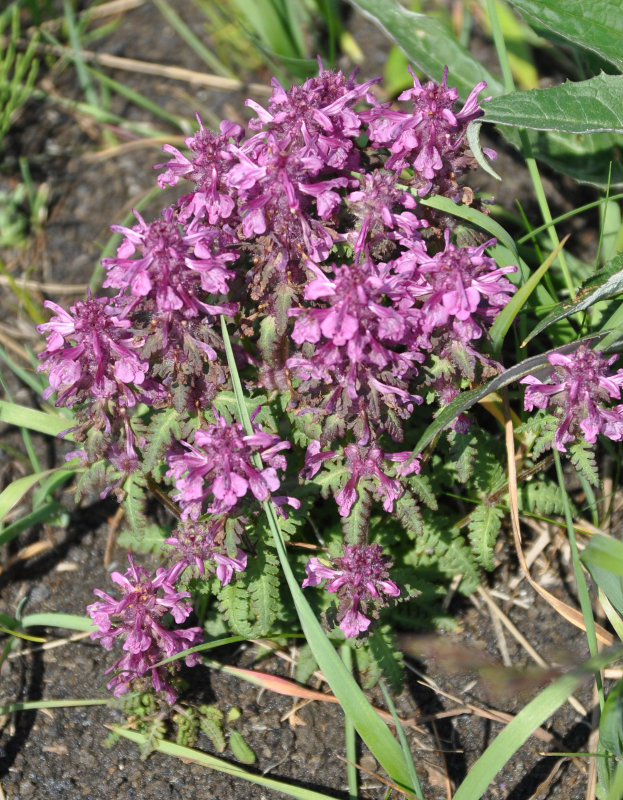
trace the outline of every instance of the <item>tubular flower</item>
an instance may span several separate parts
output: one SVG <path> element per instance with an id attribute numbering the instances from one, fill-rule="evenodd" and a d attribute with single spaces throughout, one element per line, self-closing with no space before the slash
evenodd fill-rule
<path id="1" fill-rule="evenodd" d="M 257 430 L 251 435 L 245 435 L 241 423 L 229 423 L 214 410 L 215 423 L 195 432 L 193 444 L 180 442 L 187 452 L 173 452 L 168 455 L 169 469 L 167 476 L 174 479 L 177 491 L 172 498 L 180 504 L 182 520 L 197 520 L 201 513 L 223 514 L 229 511 L 249 492 L 260 502 L 267 500 L 279 487 L 280 481 L 276 470 L 286 468 L 286 459 L 279 451 L 290 448 L 290 443 L 280 440 L 278 436 Z M 252 464 L 253 454 L 259 454 L 267 466 L 260 469 Z M 209 498 L 211 503 L 203 508 Z"/>
<path id="2" fill-rule="evenodd" d="M 204 577 L 206 570 L 206 562 L 216 565 L 215 570 L 217 577 L 223 586 L 231 582 L 234 572 L 241 572 L 246 569 L 247 561 L 247 556 L 239 547 L 233 556 L 228 552 L 222 528 L 222 519 L 208 524 L 185 522 L 180 523 L 174 532 L 175 535 L 166 539 L 166 543 L 174 548 L 176 558 L 189 566 L 195 565 L 200 575 Z M 216 540 L 220 533 L 220 541 Z"/>
<path id="3" fill-rule="evenodd" d="M 125 236 L 115 258 L 102 259 L 102 263 L 108 270 L 108 275 L 103 285 L 128 292 L 135 299 L 126 310 L 126 314 L 135 307 L 140 299 L 151 298 L 156 313 L 180 312 L 184 318 L 193 318 L 205 313 L 212 314 L 227 313 L 231 311 L 229 307 L 210 305 L 200 300 L 200 293 L 225 294 L 233 274 L 227 267 L 228 262 L 235 260 L 236 254 L 223 249 L 216 256 L 212 254 L 210 245 L 215 236 L 212 230 L 191 222 L 183 231 L 175 218 L 173 208 L 166 208 L 160 218 L 149 224 L 135 211 L 138 222 L 133 228 L 112 225 L 112 230 Z"/>
<path id="4" fill-rule="evenodd" d="M 59 393 L 56 405 L 72 407 L 80 402 L 116 398 L 121 406 L 133 407 L 139 398 L 135 388 L 145 383 L 148 364 L 140 359 L 136 352 L 143 342 L 136 339 L 130 329 L 132 323 L 114 316 L 109 298 L 89 298 L 85 301 L 79 301 L 67 311 L 51 301 L 45 301 L 44 306 L 55 313 L 49 321 L 38 326 L 38 332 L 47 335 L 47 348 L 38 356 L 42 362 L 37 370 L 48 373 L 50 385 L 42 394 L 46 400 L 54 391 Z"/>
<path id="5" fill-rule="evenodd" d="M 416 365 L 424 359 L 423 355 L 408 346 L 412 333 L 411 320 L 413 312 L 409 305 L 386 305 L 385 298 L 393 292 L 392 278 L 381 270 L 381 266 L 367 260 L 359 265 L 334 267 L 335 277 L 331 278 L 311 263 L 307 266 L 317 277 L 308 284 L 305 290 L 305 299 L 312 302 L 321 299 L 328 304 L 324 307 L 293 308 L 288 314 L 296 319 L 291 338 L 298 344 L 310 343 L 317 345 L 314 354 L 308 358 L 293 356 L 287 363 L 288 368 L 303 380 L 317 381 L 344 390 L 352 407 L 372 391 L 379 394 L 387 405 L 402 406 L 403 413 L 410 414 L 414 403 L 422 403 L 421 397 L 406 392 L 407 381 L 417 374 Z"/>
<path id="6" fill-rule="evenodd" d="M 493 239 L 475 247 L 471 246 L 461 247 L 450 242 L 449 231 L 445 232 L 445 249 L 430 257 L 421 250 L 410 250 L 408 264 L 418 263 L 406 287 L 409 293 L 418 304 L 420 311 L 420 324 L 424 339 L 433 333 L 441 333 L 444 329 L 459 341 L 466 342 L 479 339 L 508 301 L 515 288 L 503 275 L 517 271 L 515 266 L 497 267 L 494 259 L 484 254 L 485 249 L 495 243 Z M 394 263 L 397 271 L 401 270 L 400 258 Z"/>
<path id="7" fill-rule="evenodd" d="M 184 601 L 191 593 L 177 591 L 174 584 L 187 565 L 180 563 L 169 569 L 158 568 L 155 579 L 143 567 L 136 565 L 129 554 L 130 567 L 123 576 L 118 572 L 111 573 L 111 578 L 121 589 L 122 597 L 118 600 L 98 589 L 93 590 L 100 599 L 86 608 L 98 629 L 89 635 L 92 640 L 99 639 L 106 650 L 111 650 L 117 637 L 124 640 L 124 656 L 106 671 L 116 673 L 106 686 L 118 697 L 129 691 L 132 681 L 149 675 L 155 691 L 164 691 L 168 702 L 172 704 L 176 698 L 175 692 L 166 680 L 172 670 L 179 669 L 178 662 L 159 667 L 154 665 L 161 661 L 199 643 L 202 638 L 202 629 L 198 627 L 184 629 L 168 630 L 162 624 L 164 615 L 170 613 L 177 625 L 183 623 L 192 611 L 191 606 Z M 185 662 L 189 667 L 199 663 L 199 655 L 192 654 L 185 657 Z"/>
<path id="8" fill-rule="evenodd" d="M 581 436 L 589 443 L 594 443 L 600 433 L 615 441 L 623 441 L 623 405 L 617 405 L 612 408 L 605 408 L 611 399 L 620 399 L 623 382 L 623 368 L 611 375 L 610 367 L 618 358 L 618 354 L 608 359 L 585 345 L 580 345 L 576 350 L 568 354 L 554 353 L 547 356 L 548 361 L 554 368 L 549 375 L 550 383 L 544 383 L 531 374 L 519 381 L 527 386 L 525 393 L 524 406 L 526 410 L 551 407 L 560 422 L 554 437 L 554 445 L 560 452 L 566 452 L 566 445 Z"/>
<path id="9" fill-rule="evenodd" d="M 329 592 L 337 594 L 338 602 L 337 618 L 340 627 L 347 638 L 355 637 L 360 633 L 366 631 L 371 623 L 370 617 L 378 618 L 380 608 L 388 605 L 387 598 L 394 598 L 400 595 L 400 590 L 396 584 L 388 578 L 392 563 L 390 559 L 382 555 L 382 549 L 377 543 L 368 545 L 345 545 L 343 557 L 333 559 L 334 566 L 329 566 L 323 563 L 317 558 L 311 558 L 306 566 L 307 576 L 301 587 L 316 586 L 324 579 L 328 581 L 324 588 Z"/>
<path id="10" fill-rule="evenodd" d="M 414 170 L 418 194 L 422 196 L 430 193 L 434 182 L 441 182 L 442 193 L 453 186 L 453 176 L 464 170 L 468 160 L 463 156 L 465 131 L 469 122 L 481 116 L 483 112 L 477 101 L 478 94 L 487 86 L 483 80 L 472 90 L 461 112 L 452 111 L 458 99 L 457 89 L 447 87 L 448 70 L 446 66 L 441 84 L 430 81 L 423 86 L 413 72 L 414 87 L 399 95 L 398 101 L 413 101 L 412 112 L 397 111 L 381 105 L 361 114 L 362 118 L 369 122 L 368 136 L 375 147 L 386 147 L 390 153 L 384 167 L 400 172 L 410 168 Z"/>

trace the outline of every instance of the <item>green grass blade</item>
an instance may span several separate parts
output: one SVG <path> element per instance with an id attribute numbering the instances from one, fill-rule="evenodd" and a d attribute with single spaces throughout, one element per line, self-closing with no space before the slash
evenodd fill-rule
<path id="1" fill-rule="evenodd" d="M 28 492 L 37 483 L 44 478 L 62 468 L 54 468 L 22 477 L 14 481 L 0 493 L 0 522 L 4 519 L 11 510 Z"/>
<path id="2" fill-rule="evenodd" d="M 620 649 L 590 660 L 581 669 L 575 670 L 559 678 L 525 706 L 501 732 L 471 768 L 468 774 L 454 795 L 453 800 L 477 800 L 482 797 L 496 775 L 513 755 L 525 742 L 537 727 L 543 724 L 568 698 L 587 677 L 587 669 L 592 671 L 606 665 L 621 655 Z"/>
<path id="3" fill-rule="evenodd" d="M 71 426 L 71 422 L 61 417 L 6 401 L 0 399 L 0 422 L 3 422 L 56 437 Z M 74 441 L 72 434 L 68 432 L 63 438 L 67 441 Z"/>
<path id="4" fill-rule="evenodd" d="M 418 800 L 424 800 L 424 796 L 420 785 L 415 766 L 406 736 L 390 694 L 383 680 L 380 683 L 385 701 L 392 715 L 400 743 L 410 774 L 411 778 Z"/>
<path id="5" fill-rule="evenodd" d="M 82 632 L 89 632 L 97 629 L 90 617 L 65 613 L 53 612 L 42 612 L 24 616 L 20 621 L 20 625 L 25 628 L 30 627 L 45 627 L 62 628 Z"/>
<path id="6" fill-rule="evenodd" d="M 236 765 L 198 750 L 184 746 L 165 740 L 154 740 L 153 749 L 161 753 L 186 761 L 190 761 L 200 765 L 249 782 L 300 800 L 332 800 L 327 795 L 301 787 L 290 785 L 280 781 L 247 771 Z M 116 726 L 110 727 L 114 733 L 126 738 L 140 745 L 146 743 L 147 737 L 143 734 Z"/>
<path id="7" fill-rule="evenodd" d="M 549 268 L 556 259 L 568 237 L 564 238 L 543 263 L 515 293 L 494 321 L 489 332 L 495 353 L 499 354 L 505 337 L 516 316 Z"/>
<path id="8" fill-rule="evenodd" d="M 70 699 L 29 701 L 12 703 L 0 706 L 0 714 L 8 714 L 20 711 L 57 708 L 66 708 L 88 706 L 106 705 L 111 702 L 107 699 L 92 699 L 86 698 L 84 699 Z"/>
<path id="9" fill-rule="evenodd" d="M 15 538 L 24 530 L 50 518 L 62 510 L 64 508 L 57 501 L 50 501 L 32 512 L 10 524 L 0 531 L 0 546 L 7 543 Z"/>
<path id="10" fill-rule="evenodd" d="M 267 517 L 281 564 L 303 631 L 318 664 L 344 711 L 352 720 L 357 731 L 372 753 L 395 783 L 409 791 L 413 791 L 408 770 L 400 746 L 385 724 L 376 713 L 359 686 L 348 671 L 326 635 L 307 601 L 291 568 L 272 502 L 267 501 L 262 504 Z M 221 316 L 221 324 L 228 363 L 238 404 L 240 418 L 246 432 L 250 434 L 252 429 L 239 376 L 237 370 L 225 319 Z"/>
<path id="11" fill-rule="evenodd" d="M 357 748 L 356 731 L 351 719 L 345 714 L 344 721 L 347 776 L 349 800 L 357 800 L 358 796 L 358 774 L 356 765 L 357 761 Z M 340 646 L 340 651 L 341 657 L 348 671 L 352 674 L 352 651 L 349 644 L 346 642 Z"/>
<path id="12" fill-rule="evenodd" d="M 165 19 L 183 40 L 206 64 L 212 71 L 224 77 L 237 78 L 235 74 L 215 56 L 213 52 L 198 38 L 179 15 L 174 11 L 166 0 L 153 0 L 153 2 Z"/>

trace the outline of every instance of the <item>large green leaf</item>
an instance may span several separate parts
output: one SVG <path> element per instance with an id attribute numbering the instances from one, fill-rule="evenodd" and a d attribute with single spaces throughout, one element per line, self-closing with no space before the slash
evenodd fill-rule
<path id="1" fill-rule="evenodd" d="M 533 156 L 556 171 L 568 176 L 581 183 L 586 183 L 605 188 L 608 184 L 612 187 L 623 185 L 623 134 L 609 132 L 590 134 L 573 134 L 554 131 L 541 131 L 526 129 L 526 134 L 530 142 Z M 521 150 L 519 130 L 504 125 L 500 130 L 506 139 Z M 610 166 L 612 170 L 608 181 Z"/>
<path id="2" fill-rule="evenodd" d="M 601 74 L 596 77 L 576 83 L 568 81 L 561 85 L 549 88 L 513 92 L 493 99 L 484 105 L 485 112 L 484 121 L 492 123 L 538 130 L 554 130 L 571 133 L 623 132 L 623 76 Z"/>
<path id="3" fill-rule="evenodd" d="M 623 70 L 623 16 L 620 0 L 509 0 L 511 5 L 531 22 L 544 26 L 556 34 L 597 54 Z"/>
<path id="4" fill-rule="evenodd" d="M 573 314 L 587 309 L 599 301 L 608 299 L 623 291 L 623 254 L 618 254 L 599 271 L 584 283 L 574 300 L 560 303 L 543 319 L 536 325 L 522 344 L 524 345 L 552 324 Z"/>
<path id="5" fill-rule="evenodd" d="M 409 11 L 394 0 L 350 0 L 351 4 L 386 33 L 404 52 L 411 63 L 420 70 L 435 80 L 441 81 L 445 65 L 449 67 L 448 85 L 455 86 L 464 100 L 479 81 L 486 80 L 489 94 L 496 95 L 503 93 L 503 84 L 469 53 L 457 40 L 446 26 L 438 20 L 428 15 Z"/>

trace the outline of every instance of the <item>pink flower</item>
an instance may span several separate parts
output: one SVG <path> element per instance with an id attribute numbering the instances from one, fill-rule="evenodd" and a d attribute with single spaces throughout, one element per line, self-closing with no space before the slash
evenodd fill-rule
<path id="1" fill-rule="evenodd" d="M 623 405 L 618 405 L 611 409 L 604 406 L 612 399 L 620 399 L 623 382 L 623 368 L 611 375 L 610 366 L 618 360 L 618 354 L 608 359 L 585 345 L 580 345 L 576 350 L 568 354 L 554 353 L 546 357 L 554 369 L 549 375 L 550 383 L 544 383 L 531 374 L 519 381 L 527 386 L 525 393 L 524 406 L 526 410 L 551 407 L 560 422 L 554 437 L 554 445 L 560 452 L 566 452 L 566 445 L 581 436 L 589 443 L 594 443 L 600 433 L 615 441 L 623 441 Z"/>
<path id="2" fill-rule="evenodd" d="M 231 582 L 234 572 L 241 572 L 246 569 L 247 561 L 247 556 L 239 547 L 233 557 L 229 552 L 224 537 L 222 518 L 206 524 L 200 524 L 192 522 L 181 522 L 174 532 L 175 535 L 166 539 L 166 543 L 173 547 L 178 558 L 186 565 L 195 565 L 200 575 L 205 576 L 206 568 L 208 562 L 223 586 Z M 217 535 L 221 540 L 217 543 Z"/>
<path id="3" fill-rule="evenodd" d="M 201 513 L 223 514 L 234 508 L 240 499 L 250 493 L 260 502 L 268 499 L 272 493 L 278 490 L 280 481 L 276 471 L 286 469 L 286 459 L 279 451 L 290 448 L 290 443 L 281 441 L 278 436 L 257 430 L 253 435 L 245 435 L 241 423 L 229 423 L 213 409 L 216 422 L 196 432 L 193 443 L 180 442 L 187 452 L 173 452 L 168 455 L 169 469 L 167 476 L 174 479 L 177 491 L 172 498 L 181 505 L 182 520 L 190 518 L 196 522 Z M 252 457 L 258 453 L 268 466 L 259 468 L 254 465 Z M 204 508 L 207 499 L 212 501 Z"/>
<path id="4" fill-rule="evenodd" d="M 184 622 L 193 609 L 184 601 L 191 593 L 177 591 L 174 584 L 187 565 L 180 563 L 168 570 L 159 568 L 154 579 L 143 567 L 136 565 L 129 554 L 130 567 L 124 575 L 114 571 L 110 578 L 121 588 L 122 596 L 119 601 L 98 589 L 93 590 L 100 599 L 86 608 L 98 630 L 91 633 L 91 640 L 100 639 L 105 649 L 111 650 L 117 637 L 124 640 L 123 649 L 126 653 L 107 671 L 116 673 L 106 686 L 118 697 L 128 692 L 132 682 L 149 675 L 155 691 L 164 691 L 168 702 L 172 704 L 177 696 L 167 681 L 168 674 L 180 668 L 178 662 L 158 667 L 159 662 L 199 643 L 202 638 L 202 629 L 198 627 L 169 630 L 162 625 L 163 617 L 170 613 L 178 626 Z M 199 655 L 191 654 L 185 657 L 185 662 L 189 667 L 199 663 Z"/>
<path id="5" fill-rule="evenodd" d="M 390 559 L 382 555 L 382 549 L 377 543 L 369 545 L 345 545 L 343 557 L 333 559 L 334 566 L 324 564 L 318 558 L 312 557 L 306 566 L 307 577 L 302 584 L 303 588 L 319 585 L 322 580 L 328 580 L 325 588 L 328 592 L 337 594 L 338 600 L 337 620 L 346 637 L 351 638 L 367 630 L 372 621 L 367 615 L 378 619 L 379 609 L 389 604 L 385 598 L 394 598 L 400 595 L 400 590 L 396 584 L 389 579 L 389 569 L 392 564 Z"/>
<path id="6" fill-rule="evenodd" d="M 141 387 L 145 382 L 148 364 L 140 359 L 136 351 L 142 344 L 141 339 L 135 337 L 130 329 L 131 323 L 114 315 L 116 310 L 109 298 L 89 298 L 85 301 L 77 302 L 67 311 L 52 301 L 45 301 L 44 306 L 55 313 L 49 321 L 38 326 L 38 331 L 48 336 L 47 348 L 38 356 L 42 362 L 38 370 L 48 373 L 50 386 L 43 393 L 45 400 L 54 392 L 59 392 L 56 405 L 72 407 L 78 403 L 100 399 L 117 399 L 120 405 L 130 407 L 136 405 L 139 395 L 135 387 Z"/>

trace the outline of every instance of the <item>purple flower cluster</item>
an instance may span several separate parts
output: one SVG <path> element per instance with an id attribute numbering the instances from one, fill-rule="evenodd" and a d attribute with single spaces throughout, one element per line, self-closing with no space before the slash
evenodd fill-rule
<path id="1" fill-rule="evenodd" d="M 458 93 L 446 83 L 419 83 L 400 96 L 401 110 L 378 102 L 371 91 L 375 80 L 362 82 L 321 67 L 319 75 L 287 90 L 275 80 L 267 107 L 246 101 L 255 115 L 246 128 L 225 120 L 216 134 L 202 127 L 186 140 L 187 154 L 167 144 L 158 182 L 161 188 L 189 180 L 191 189 L 150 223 L 135 211 L 135 225 L 112 227 L 123 238 L 115 256 L 103 260 L 110 298 L 90 298 L 66 311 L 51 303 L 52 318 L 38 329 L 48 337 L 41 364 L 59 404 L 72 407 L 79 423 L 73 435 L 84 444 L 86 466 L 105 460 L 113 476 L 109 484 L 122 498 L 127 477 L 135 473 L 140 485 L 157 483 L 179 507 L 181 522 L 167 541 L 174 566 L 151 577 L 132 562 L 126 575 L 112 574 L 125 596 L 118 602 L 97 589 L 101 601 L 89 607 L 104 647 L 123 637 L 125 653 L 110 684 L 119 695 L 136 679 L 151 674 L 153 686 L 173 696 L 158 661 L 197 641 L 199 629 L 167 631 L 160 622 L 168 610 L 179 625 L 191 611 L 175 584 L 186 569 L 200 576 L 214 573 L 223 586 L 246 568 L 248 557 L 239 544 L 251 537 L 262 500 L 298 509 L 298 499 L 278 496 L 291 443 L 257 426 L 251 435 L 213 410 L 213 422 L 201 411 L 215 405 L 218 393 L 232 388 L 217 317 L 236 319 L 235 358 L 248 388 L 267 392 L 271 402 L 281 392 L 286 419 L 307 415 L 313 435 L 295 439 L 301 480 L 341 462 L 345 478 L 332 487 L 340 516 L 347 521 L 358 498 L 394 514 L 409 475 L 419 472 L 419 458 L 392 443 L 404 440 L 404 423 L 422 402 L 422 389 L 447 403 L 464 379 L 474 380 L 478 363 L 497 368 L 475 348 L 515 288 L 486 253 L 492 241 L 462 248 L 454 242 L 446 219 L 418 202 L 431 191 L 459 199 L 458 179 L 473 162 L 465 143 L 466 124 L 483 114 L 476 100 L 486 84 L 477 84 L 461 110 L 456 109 Z M 389 562 L 362 532 L 330 570 L 312 558 L 305 586 L 332 577 L 327 588 L 339 597 L 338 619 L 346 635 L 358 635 L 398 589 L 388 578 Z M 431 378 L 435 357 L 445 359 L 446 371 Z M 171 430 L 179 440 L 168 446 Z"/>
<path id="2" fill-rule="evenodd" d="M 164 540 L 173 548 L 175 558 L 186 566 L 194 566 L 202 577 L 206 574 L 206 564 L 215 572 L 218 579 L 223 586 L 231 582 L 234 572 L 241 572 L 246 569 L 247 561 L 247 555 L 238 547 L 233 555 L 229 552 L 224 539 L 224 519 L 218 518 L 209 524 L 204 524 L 192 522 L 183 522 L 175 529 L 175 535 Z"/>
<path id="3" fill-rule="evenodd" d="M 182 520 L 190 518 L 195 522 L 202 513 L 219 515 L 230 512 L 249 491 L 261 503 L 279 488 L 280 482 L 276 471 L 286 469 L 286 459 L 279 451 L 290 448 L 290 443 L 281 441 L 278 436 L 257 430 L 252 435 L 245 435 L 241 423 L 229 423 L 214 409 L 215 423 L 196 431 L 193 444 L 184 441 L 179 444 L 186 450 L 170 453 L 168 457 L 169 469 L 167 476 L 173 478 L 177 490 L 172 498 L 180 504 Z M 253 463 L 253 455 L 259 455 L 267 467 L 259 467 Z M 212 499 L 208 506 L 204 508 L 208 498 Z"/>
<path id="4" fill-rule="evenodd" d="M 106 671 L 116 673 L 106 686 L 118 696 L 128 692 L 133 681 L 149 676 L 155 691 L 163 691 L 170 705 L 176 700 L 176 693 L 167 681 L 171 672 L 179 668 L 178 661 L 164 666 L 156 666 L 159 662 L 199 643 L 202 638 L 202 629 L 198 627 L 170 630 L 163 625 L 165 615 L 170 614 L 178 626 L 186 620 L 193 608 L 185 601 L 191 593 L 178 591 L 174 585 L 185 568 L 183 562 L 169 569 L 158 568 L 155 579 L 129 556 L 130 566 L 124 575 L 113 571 L 111 578 L 121 589 L 122 597 L 118 600 L 98 589 L 93 590 L 100 599 L 86 608 L 97 628 L 91 635 L 91 640 L 99 639 L 106 650 L 111 650 L 117 637 L 123 641 L 124 655 Z M 189 667 L 199 663 L 199 655 L 191 654 L 185 657 L 185 662 Z"/>
<path id="5" fill-rule="evenodd" d="M 382 555 L 382 549 L 377 543 L 368 545 L 345 545 L 344 556 L 333 559 L 334 566 L 328 566 L 315 557 L 311 558 L 306 567 L 307 576 L 301 587 L 316 586 L 324 579 L 328 581 L 325 587 L 326 591 L 337 594 L 338 601 L 337 620 L 346 637 L 354 637 L 367 630 L 371 623 L 370 617 L 378 618 L 380 609 L 388 604 L 387 598 L 394 598 L 400 596 L 400 590 L 396 584 L 388 578 L 392 563 L 390 559 Z"/>
<path id="6" fill-rule="evenodd" d="M 554 445 L 560 452 L 566 452 L 566 445 L 581 437 L 590 443 L 595 443 L 599 432 L 614 441 L 623 441 L 623 403 L 607 409 L 612 399 L 620 400 L 623 383 L 623 368 L 612 374 L 610 368 L 618 359 L 617 354 L 609 359 L 584 345 L 580 345 L 576 350 L 568 354 L 554 353 L 547 356 L 547 360 L 554 368 L 549 375 L 549 383 L 543 382 L 531 374 L 520 381 L 526 385 L 524 404 L 526 410 L 551 408 L 560 421 L 554 436 Z"/>

